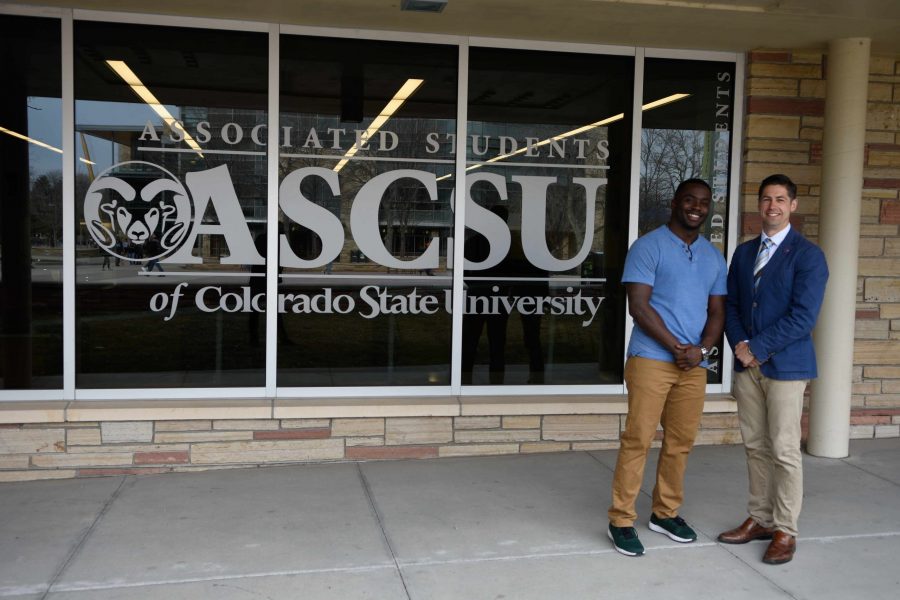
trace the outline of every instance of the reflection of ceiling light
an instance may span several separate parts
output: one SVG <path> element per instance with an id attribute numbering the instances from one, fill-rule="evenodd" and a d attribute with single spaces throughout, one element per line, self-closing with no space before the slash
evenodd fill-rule
<path id="1" fill-rule="evenodd" d="M 408 79 L 395 94 L 361 136 L 358 143 L 355 143 L 333 169 L 335 172 L 339 172 L 347 163 L 359 150 L 359 146 L 366 143 L 388 120 L 419 87 L 425 81 L 421 79 Z"/>
<path id="2" fill-rule="evenodd" d="M 184 137 L 184 141 L 202 157 L 202 150 L 199 145 L 184 128 L 159 101 L 128 66 L 124 61 L 106 60 L 107 65 L 128 84 L 132 89 L 152 110 L 158 114 L 171 129 L 180 131 Z"/>
<path id="3" fill-rule="evenodd" d="M 759 5 L 714 3 L 678 0 L 591 0 L 597 2 L 665 7 L 712 10 L 761 13 L 771 12 L 775 9 L 780 8 L 780 2 L 773 2 L 770 0 L 766 0 Z"/>
<path id="4" fill-rule="evenodd" d="M 40 141 L 18 133 L 0 126 L 0 131 L 9 135 L 23 140 L 38 146 L 63 155 L 63 151 L 60 149 Z M 87 164 L 92 165 L 97 164 L 84 158 L 79 158 L 79 160 Z"/>
<path id="5" fill-rule="evenodd" d="M 442 12 L 449 0 L 402 0 L 401 5 L 401 10 L 405 11 L 426 12 L 430 12 L 435 13 Z"/>
<path id="6" fill-rule="evenodd" d="M 624 113 L 623 112 L 594 123 L 589 124 L 578 128 L 541 141 L 536 143 L 531 147 L 538 147 L 566 138 L 583 133 L 592 129 L 606 125 L 620 120 L 624 118 Z M 674 94 L 669 96 L 643 105 L 642 111 L 650 110 L 669 103 L 688 97 L 690 94 Z M 529 148 L 525 147 L 514 152 L 492 158 L 485 162 L 495 162 L 501 160 L 526 152 Z M 472 168 L 479 166 L 480 165 L 476 165 Z"/>
<path id="7" fill-rule="evenodd" d="M 681 93 L 677 93 L 643 105 L 642 108 L 643 111 L 649 110 L 686 98 L 690 96 L 690 94 Z"/>
<path id="8" fill-rule="evenodd" d="M 618 121 L 624 118 L 624 113 L 623 112 L 594 123 L 589 124 L 553 137 L 545 139 L 530 146 L 530 148 L 538 147 L 582 133 L 586 131 Z M 642 111 L 651 110 L 670 103 L 681 100 L 690 96 L 690 94 L 681 93 L 677 93 L 642 105 Z M 484 162 L 491 163 L 507 159 L 513 156 L 521 154 L 529 150 L 527 146 L 516 151 L 494 157 Z M 482 167 L 483 163 L 470 166 L 465 170 L 468 171 Z M 439 181 L 453 176 L 449 174 L 437 179 Z"/>

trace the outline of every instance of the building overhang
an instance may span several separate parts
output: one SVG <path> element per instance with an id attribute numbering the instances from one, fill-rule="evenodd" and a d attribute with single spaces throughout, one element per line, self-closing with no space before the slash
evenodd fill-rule
<path id="1" fill-rule="evenodd" d="M 674 0 L 450 0 L 442 13 L 402 12 L 399 0 L 304 0 L 300 2 L 265 0 L 249 3 L 239 0 L 153 0 L 20 0 L 14 3 L 23 4 L 265 22 L 324 27 L 356 28 L 453 35 L 740 52 L 764 47 L 823 48 L 828 40 L 852 37 L 870 37 L 875 54 L 900 54 L 900 4 L 894 0 L 823 1 L 819 0 L 718 0 L 714 2 Z"/>

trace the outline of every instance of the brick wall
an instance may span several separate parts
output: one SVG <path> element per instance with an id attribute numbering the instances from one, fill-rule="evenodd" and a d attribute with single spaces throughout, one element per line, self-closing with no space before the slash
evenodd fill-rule
<path id="1" fill-rule="evenodd" d="M 872 56 L 870 63 L 867 125 L 854 360 L 851 436 L 860 438 L 900 436 L 900 234 L 900 85 L 900 57 Z M 814 241 L 818 235 L 822 142 L 825 90 L 824 55 L 817 51 L 763 50 L 750 53 L 748 62 L 747 113 L 744 147 L 745 164 L 742 209 L 742 240 L 760 233 L 760 221 L 755 207 L 758 182 L 769 173 L 785 172 L 798 184 L 799 210 L 793 224 Z"/>

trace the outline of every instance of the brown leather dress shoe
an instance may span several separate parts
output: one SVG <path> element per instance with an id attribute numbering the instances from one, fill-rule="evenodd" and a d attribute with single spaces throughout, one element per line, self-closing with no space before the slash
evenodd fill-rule
<path id="1" fill-rule="evenodd" d="M 776 531 L 770 544 L 769 545 L 763 558 L 763 562 L 769 564 L 782 564 L 791 561 L 796 550 L 796 537 L 781 531 Z"/>
<path id="2" fill-rule="evenodd" d="M 717 538 L 719 542 L 730 544 L 743 544 L 758 539 L 771 539 L 775 529 L 761 526 L 751 518 L 747 518 L 739 527 L 722 533 Z"/>

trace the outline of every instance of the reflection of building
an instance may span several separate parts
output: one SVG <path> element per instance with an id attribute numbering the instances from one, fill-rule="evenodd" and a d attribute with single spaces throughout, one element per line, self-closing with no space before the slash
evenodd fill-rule
<path id="1" fill-rule="evenodd" d="M 437 181 L 437 199 L 432 200 L 419 182 L 409 179 L 397 181 L 385 191 L 379 211 L 379 225 L 384 245 L 398 257 L 411 258 L 420 254 L 435 235 L 444 240 L 452 235 L 453 217 L 450 205 L 453 183 L 444 179 L 452 172 L 453 155 L 446 143 L 433 153 L 428 153 L 424 135 L 443 131 L 453 127 L 453 121 L 414 118 L 393 118 L 382 132 L 391 135 L 390 152 L 364 149 L 358 152 L 357 159 L 348 163 L 339 172 L 340 195 L 336 195 L 321 178 L 311 178 L 304 182 L 303 191 L 306 197 L 347 223 L 352 202 L 364 184 L 377 175 L 392 170 L 415 169 L 433 173 Z M 282 156 L 279 167 L 283 176 L 294 170 L 306 167 L 334 168 L 337 161 L 355 142 L 354 132 L 338 121 L 337 116 L 298 114 L 282 114 L 283 127 L 290 128 L 290 137 L 282 136 Z M 298 255 L 309 259 L 321 253 L 322 243 L 318 236 L 310 230 L 291 223 L 288 230 L 292 246 Z M 337 263 L 355 263 L 361 260 L 359 250 L 349 235 Z M 334 137 L 337 128 L 344 132 Z M 367 157 L 375 157 L 377 161 L 367 161 Z M 378 144 L 377 136 L 372 144 Z"/>
<path id="2" fill-rule="evenodd" d="M 266 185 L 266 164 L 265 147 L 256 145 L 250 137 L 255 126 L 265 123 L 265 113 L 261 111 L 236 109 L 185 106 L 181 108 L 185 128 L 190 132 L 196 131 L 199 123 L 206 121 L 214 141 L 207 146 L 212 149 L 229 150 L 222 137 L 223 128 L 230 133 L 232 140 L 237 139 L 239 131 L 244 140 L 233 147 L 240 152 L 249 154 L 220 155 L 208 154 L 200 162 L 192 155 L 177 154 L 180 171 L 207 169 L 222 164 L 227 164 L 237 197 L 240 201 L 245 219 L 253 234 L 257 235 L 265 230 L 267 194 Z M 200 241 L 202 257 L 220 257 L 227 254 L 227 248 L 220 236 L 203 236 Z"/>
<path id="3" fill-rule="evenodd" d="M 897 15 L 880 7 L 877 20 L 858 16 L 875 3 L 833 3 L 811 8 L 801 28 L 785 7 L 736 11 L 687 3 L 662 10 L 639 3 L 520 2 L 547 39 L 534 43 L 535 32 L 489 3 L 463 3 L 429 21 L 426 44 L 422 23 L 362 0 L 318 0 L 280 5 L 271 18 L 282 21 L 280 64 L 268 60 L 269 39 L 257 22 L 257 7 L 189 8 L 207 17 L 245 18 L 219 31 L 215 22 L 182 20 L 187 32 L 151 15 L 165 9 L 139 0 L 127 4 L 145 15 L 74 13 L 74 47 L 62 49 L 77 65 L 64 97 L 60 59 L 62 13 L 50 8 L 33 12 L 25 1 L 13 9 L 53 23 L 24 36 L 21 20 L 12 28 L 6 6 L 1 9 L 4 82 L 3 127 L 34 133 L 36 122 L 53 116 L 28 106 L 29 96 L 137 104 L 146 102 L 103 62 L 124 59 L 165 106 L 176 106 L 192 136 L 205 121 L 213 135 L 200 146 L 217 151 L 264 152 L 247 133 L 267 120 L 269 73 L 279 72 L 281 116 L 299 137 L 314 126 L 366 127 L 408 78 L 423 79 L 424 87 L 383 127 L 401 136 L 395 155 L 362 154 L 341 171 L 339 198 L 319 182 L 307 190 L 344 228 L 340 265 L 361 259 L 357 242 L 346 229 L 353 198 L 373 174 L 401 168 L 430 169 L 440 179 L 435 203 L 414 183 L 399 185 L 373 224 L 391 254 L 411 259 L 436 232 L 445 255 L 454 217 L 449 208 L 455 165 L 392 162 L 398 158 L 454 160 L 444 137 L 461 128 L 473 135 L 493 135 L 484 156 L 501 154 L 499 136 L 544 138 L 601 122 L 587 137 L 608 139 L 610 171 L 594 224 L 578 222 L 576 212 L 560 210 L 545 235 L 560 258 L 578 247 L 579 233 L 594 225 L 594 247 L 579 276 L 604 276 L 610 287 L 594 329 L 584 332 L 562 319 L 542 321 L 547 361 L 546 388 L 465 388 L 454 371 L 453 318 L 444 310 L 436 321 L 406 321 L 398 314 L 380 320 L 341 315 L 350 300 L 361 303 L 360 284 L 325 279 L 322 272 L 283 272 L 281 284 L 322 312 L 292 313 L 284 319 L 302 345 L 277 345 L 280 363 L 266 367 L 264 350 L 247 348 L 246 314 L 235 308 L 252 273 L 238 264 L 228 276 L 208 283 L 221 289 L 228 310 L 205 313 L 188 293 L 180 301 L 180 314 L 196 320 L 167 323 L 150 310 L 147 289 L 173 297 L 174 280 L 144 278 L 130 288 L 96 276 L 101 257 L 82 247 L 75 263 L 85 266 L 65 315 L 76 339 L 63 341 L 62 265 L 41 276 L 55 284 L 29 298 L 37 278 L 21 235 L 65 228 L 77 239 L 77 224 L 62 220 L 62 206 L 79 206 L 86 181 L 70 176 L 22 212 L 27 203 L 2 197 L 4 342 L 17 340 L 4 355 L 4 385 L 29 362 L 12 359 L 52 355 L 52 366 L 14 383 L 32 398 L 77 400 L 67 413 L 30 413 L 51 423 L 37 428 L 49 436 L 70 418 L 100 436 L 98 421 L 124 419 L 135 404 L 110 404 L 105 413 L 78 412 L 78 401 L 85 397 L 179 399 L 171 414 L 145 408 L 138 421 L 186 420 L 204 397 L 262 396 L 260 411 L 241 412 L 224 402 L 204 411 L 212 423 L 241 416 L 262 419 L 321 418 L 333 439 L 338 439 L 332 418 L 375 418 L 371 443 L 391 445 L 383 432 L 398 423 L 382 419 L 421 417 L 420 433 L 436 455 L 453 435 L 454 418 L 476 413 L 502 423 L 505 416 L 529 416 L 539 439 L 550 422 L 567 450 L 575 447 L 578 426 L 597 438 L 616 438 L 618 414 L 625 410 L 621 379 L 601 358 L 619 366 L 627 318 L 614 286 L 626 249 L 640 228 L 640 154 L 635 147 L 642 132 L 704 132 L 698 168 L 716 178 L 727 161 L 728 208 L 724 252 L 757 230 L 754 184 L 770 172 L 785 171 L 800 184 L 801 208 L 795 225 L 818 239 L 831 255 L 845 257 L 849 238 L 861 251 L 833 274 L 831 290 L 857 291 L 857 268 L 861 279 L 860 297 L 838 298 L 827 322 L 846 334 L 832 348 L 857 351 L 822 371 L 826 377 L 853 374 L 814 391 L 814 405 L 843 408 L 849 398 L 882 419 L 899 408 L 890 369 L 897 369 L 895 258 L 898 233 L 896 87 L 898 40 L 881 34 Z M 186 151 L 152 155 L 183 182 L 188 174 L 227 164 L 244 217 L 255 235 L 266 224 L 269 155 Z M 96 122 L 63 132 L 61 115 L 53 125 L 71 155 L 58 163 L 68 174 L 80 152 L 74 133 L 122 137 L 116 161 L 148 159 L 137 152 L 140 123 L 108 133 Z M 855 135 L 833 134 L 843 116 L 827 115 L 825 102 L 844 93 L 869 96 L 867 124 L 845 125 Z M 28 190 L 28 157 L 2 133 L 4 179 Z M 364 284 L 403 291 L 391 297 L 400 305 L 427 285 L 418 278 L 396 283 L 372 262 Z M 296 256 L 311 259 L 322 251 L 322 239 L 305 227 L 286 230 Z M 874 52 L 864 43 L 850 68 L 833 67 L 843 38 L 872 37 Z M 710 386 L 710 410 L 733 413 L 726 356 L 723 382 Z M 335 167 L 335 161 L 306 157 L 278 161 L 279 177 L 300 166 Z M 575 175 L 535 164 L 522 172 L 533 177 L 556 176 L 565 195 Z M 214 262 L 226 252 L 215 236 L 201 236 L 202 255 Z M 756 50 L 761 29 L 797 48 Z M 233 145 L 220 141 L 227 123 L 239 124 L 245 137 Z M 353 36 L 329 30 L 292 30 L 288 23 L 352 28 Z M 691 93 L 689 99 L 650 109 L 642 106 L 676 93 Z M 709 430 L 703 434 L 714 443 L 737 438 L 736 430 Z M 159 353 L 154 360 L 125 362 L 135 347 Z M 309 384 L 307 388 L 270 385 L 285 373 Z M 427 133 L 437 131 L 442 146 L 434 156 L 425 151 Z M 825 427 L 844 442 L 847 415 Z M 722 126 L 730 127 L 726 149 L 708 138 Z M 511 177 L 515 171 L 498 160 L 488 170 Z M 102 384 L 81 385 L 85 364 Z M 569 285 L 560 278 L 549 288 L 561 297 Z M 475 396 L 508 396 L 494 404 L 471 400 Z M 570 403 L 575 378 L 586 396 Z M 365 399 L 328 403 L 334 393 Z M 23 399 L 17 390 L 4 390 L 2 401 Z M 92 2 L 90 6 L 121 10 L 120 3 Z M 884 422 L 880 434 L 897 434 L 897 425 Z M 661 61 L 677 61 L 682 71 L 659 67 Z M 704 85 L 684 91 L 693 73 Z M 523 202 L 514 185 L 507 205 Z M 851 78 L 870 71 L 871 86 Z M 702 22 L 704 35 L 683 41 Z M 186 150 L 184 145 L 163 141 L 160 148 Z M 848 192 L 834 177 L 859 184 Z M 478 189 L 485 206 L 498 198 Z M 552 161 L 571 161 L 571 147 Z M 583 420 L 552 417 L 585 412 Z M 605 110 L 612 97 L 625 109 Z M 473 452 L 490 452 L 489 444 L 475 445 Z M 462 83 L 469 92 L 458 107 Z M 836 71 L 826 75 L 824 56 Z M 832 222 L 842 226 L 838 243 Z"/>

